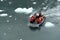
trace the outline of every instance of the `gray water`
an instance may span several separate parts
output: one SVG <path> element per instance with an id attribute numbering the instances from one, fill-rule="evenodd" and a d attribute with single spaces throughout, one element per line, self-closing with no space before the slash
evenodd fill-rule
<path id="1" fill-rule="evenodd" d="M 9 16 L 5 17 L 0 17 L 0 40 L 21 40 L 19 39 L 26 40 L 60 40 L 60 19 L 54 20 L 56 17 L 57 16 L 54 16 L 50 17 L 52 16 L 46 17 L 46 21 L 45 19 L 46 23 L 48 21 L 54 23 L 56 26 L 52 28 L 45 28 L 43 24 L 42 28 L 39 30 L 32 31 L 34 30 L 32 30 L 27 26 L 28 20 L 29 15 L 23 14 L 18 14 L 14 12 L 15 9 L 19 7 L 23 7 L 22 8 L 26 7 L 27 8 L 32 7 L 36 10 L 40 8 L 42 8 L 48 5 L 48 8 L 52 8 L 51 9 L 57 6 L 58 2 L 57 4 L 57 0 L 31 0 L 33 1 L 29 0 L 5 0 L 2 2 L 0 2 L 0 9 L 4 9 L 5 11 L 4 12 L 0 12 L 0 14 L 5 13 L 9 14 L 7 15 L 12 15 L 12 16 L 10 19 Z M 36 4 L 32 4 L 32 2 L 33 2 L 35 1 L 38 3 Z M 40 5 L 43 3 L 45 3 L 45 5 Z M 9 2 L 12 2 L 12 4 L 9 4 Z M 44 2 L 47 1 L 47 3 Z M 9 22 L 6 21 L 9 20 Z M 47 8 L 46 10 L 48 10 Z M 57 14 L 56 12 L 55 14 Z M 51 12 L 51 14 L 52 14 L 52 13 Z M 49 15 L 49 14 L 48 13 L 48 15 Z M 15 19 L 16 19 L 16 20 L 15 21 Z"/>

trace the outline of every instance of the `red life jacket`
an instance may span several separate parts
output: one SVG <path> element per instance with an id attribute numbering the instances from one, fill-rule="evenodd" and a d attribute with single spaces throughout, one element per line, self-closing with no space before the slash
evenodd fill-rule
<path id="1" fill-rule="evenodd" d="M 36 21 L 38 24 L 42 22 L 41 21 L 38 17 L 36 20 Z"/>
<path id="2" fill-rule="evenodd" d="M 32 21 L 36 19 L 36 16 L 32 16 L 30 19 L 30 21 Z"/>

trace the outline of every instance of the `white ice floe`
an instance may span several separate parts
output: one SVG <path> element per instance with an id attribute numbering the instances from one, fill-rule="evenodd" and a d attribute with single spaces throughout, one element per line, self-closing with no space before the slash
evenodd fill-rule
<path id="1" fill-rule="evenodd" d="M 22 40 L 21 38 L 20 40 Z"/>
<path id="2" fill-rule="evenodd" d="M 18 8 L 14 10 L 16 13 L 23 13 L 28 14 L 32 12 L 33 10 L 33 8 L 31 7 L 29 8 Z"/>
<path id="3" fill-rule="evenodd" d="M 43 10 L 46 10 L 47 8 L 48 7 L 43 7 Z"/>
<path id="4" fill-rule="evenodd" d="M 49 7 L 47 6 L 42 8 L 44 9 L 42 10 L 45 10 Z"/>
<path id="5" fill-rule="evenodd" d="M 33 4 L 36 4 L 36 2 L 33 2 Z"/>
<path id="6" fill-rule="evenodd" d="M 45 3 L 42 3 L 42 5 L 45 5 Z"/>
<path id="7" fill-rule="evenodd" d="M 12 2 L 9 2 L 9 4 L 12 4 Z"/>
<path id="8" fill-rule="evenodd" d="M 0 0 L 2 2 L 5 0 Z"/>
<path id="9" fill-rule="evenodd" d="M 55 25 L 54 24 L 50 22 L 46 22 L 45 25 L 45 27 L 48 27 L 46 28 L 50 27 L 54 27 Z"/>
<path id="10" fill-rule="evenodd" d="M 60 1 L 60 0 L 56 0 L 59 1 Z"/>
<path id="11" fill-rule="evenodd" d="M 9 15 L 5 13 L 4 13 L 2 14 L 0 14 L 0 17 L 5 17 Z"/>
<path id="12" fill-rule="evenodd" d="M 3 12 L 5 10 L 0 10 L 0 12 Z"/>
<path id="13" fill-rule="evenodd" d="M 11 18 L 12 16 L 13 15 L 8 16 Z"/>
<path id="14" fill-rule="evenodd" d="M 10 20 L 7 20 L 7 24 L 9 21 Z"/>

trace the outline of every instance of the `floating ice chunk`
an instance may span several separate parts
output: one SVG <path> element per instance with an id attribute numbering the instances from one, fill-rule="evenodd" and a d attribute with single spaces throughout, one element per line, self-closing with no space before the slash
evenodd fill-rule
<path id="1" fill-rule="evenodd" d="M 43 7 L 44 11 L 46 8 L 47 7 Z"/>
<path id="2" fill-rule="evenodd" d="M 33 4 L 36 4 L 36 2 L 33 2 Z"/>
<path id="3" fill-rule="evenodd" d="M 20 40 L 22 40 L 21 38 Z"/>
<path id="4" fill-rule="evenodd" d="M 42 3 L 42 5 L 45 5 L 45 3 Z"/>
<path id="5" fill-rule="evenodd" d="M 16 13 L 23 13 L 28 14 L 32 12 L 33 10 L 33 8 L 31 6 L 30 8 L 26 9 L 28 8 L 18 8 L 14 10 Z"/>
<path id="6" fill-rule="evenodd" d="M 4 17 L 9 15 L 4 13 L 2 14 L 0 14 L 1 17 Z"/>
<path id="7" fill-rule="evenodd" d="M 3 12 L 5 10 L 0 10 L 0 12 Z"/>
<path id="8" fill-rule="evenodd" d="M 12 16 L 13 15 L 8 16 L 11 18 Z"/>
<path id="9" fill-rule="evenodd" d="M 9 22 L 9 20 L 6 21 Z"/>
<path id="10" fill-rule="evenodd" d="M 12 2 L 9 2 L 9 4 L 12 4 Z"/>
<path id="11" fill-rule="evenodd" d="M 0 0 L 2 2 L 5 0 Z"/>
<path id="12" fill-rule="evenodd" d="M 59 1 L 60 1 L 60 0 L 56 0 Z"/>
<path id="13" fill-rule="evenodd" d="M 45 10 L 49 7 L 47 6 L 42 8 L 44 9 Z"/>
<path id="14" fill-rule="evenodd" d="M 46 22 L 45 27 L 54 27 L 54 24 L 50 22 Z"/>

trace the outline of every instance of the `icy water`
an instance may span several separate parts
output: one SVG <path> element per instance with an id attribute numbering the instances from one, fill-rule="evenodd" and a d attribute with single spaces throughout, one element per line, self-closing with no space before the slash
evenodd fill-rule
<path id="1" fill-rule="evenodd" d="M 0 40 L 60 40 L 60 0 L 0 0 Z M 33 13 L 35 11 L 38 11 L 41 7 L 42 9 L 43 16 L 44 14 L 46 17 L 46 19 L 40 30 L 37 30 L 39 29 L 32 31 L 34 30 L 32 30 L 27 26 L 28 22 L 28 19 L 31 13 L 27 13 L 30 12 L 31 12 L 31 10 L 34 9 L 34 11 L 33 10 L 32 12 Z M 33 8 L 28 10 L 28 12 L 26 11 L 28 7 L 29 9 L 31 7 Z M 14 11 L 18 8 L 19 8 L 18 12 Z M 22 8 L 26 8 L 24 9 L 22 11 Z"/>

